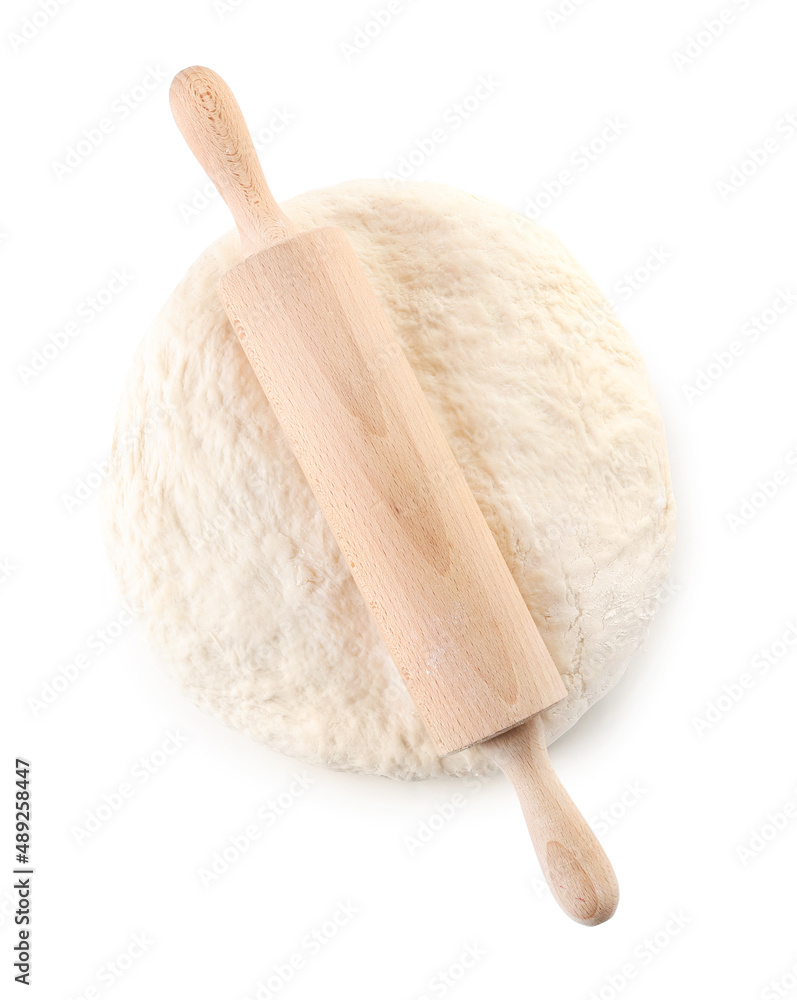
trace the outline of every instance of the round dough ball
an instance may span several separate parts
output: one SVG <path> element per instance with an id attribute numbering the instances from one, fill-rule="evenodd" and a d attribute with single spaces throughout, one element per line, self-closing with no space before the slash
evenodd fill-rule
<path id="1" fill-rule="evenodd" d="M 335 225 L 346 230 L 567 685 L 567 698 L 543 714 L 550 743 L 614 685 L 643 639 L 667 572 L 674 535 L 674 510 L 662 423 L 642 359 L 598 289 L 554 236 L 499 205 L 436 184 L 359 181 L 301 195 L 285 207 L 300 227 Z M 489 769 L 478 746 L 440 760 L 222 309 L 215 290 L 219 277 L 240 259 L 237 235 L 229 233 L 203 253 L 176 289 L 138 351 L 121 402 L 103 505 L 108 550 L 126 597 L 139 609 L 153 646 L 195 704 L 268 746 L 312 764 L 410 779 Z"/>

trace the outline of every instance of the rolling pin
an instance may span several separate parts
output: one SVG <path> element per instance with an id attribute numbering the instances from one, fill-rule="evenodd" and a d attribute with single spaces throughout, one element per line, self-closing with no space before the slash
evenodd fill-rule
<path id="1" fill-rule="evenodd" d="M 208 68 L 190 67 L 176 75 L 170 90 L 171 111 L 186 141 L 231 210 L 239 231 L 243 261 L 220 279 L 219 294 L 235 332 L 350 567 L 351 572 L 440 754 L 450 754 L 478 743 L 514 784 L 542 870 L 556 900 L 573 919 L 592 926 L 609 918 L 616 908 L 618 891 L 613 869 L 592 831 L 559 782 L 549 763 L 540 712 L 564 698 L 566 689 L 491 532 L 343 230 L 329 227 L 298 231 L 270 194 L 240 109 L 225 82 Z"/>

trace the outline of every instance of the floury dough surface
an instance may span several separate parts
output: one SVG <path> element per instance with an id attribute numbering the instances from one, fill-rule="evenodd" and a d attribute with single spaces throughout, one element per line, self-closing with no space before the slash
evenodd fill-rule
<path id="1" fill-rule="evenodd" d="M 285 206 L 300 227 L 338 225 L 347 231 L 569 690 L 567 698 L 544 715 L 549 742 L 565 731 L 617 682 L 644 637 L 667 571 L 674 534 L 674 510 L 662 423 L 643 361 L 597 288 L 554 236 L 499 205 L 438 185 L 360 181 L 302 195 Z M 134 605 L 160 659 L 194 703 L 260 742 L 306 762 L 400 778 L 419 778 L 487 769 L 479 747 L 442 759 L 438 757 L 217 298 L 215 283 L 239 258 L 238 239 L 232 232 L 208 248 L 178 286 L 139 349 L 121 400 L 103 511 L 108 549 L 124 594 Z"/>

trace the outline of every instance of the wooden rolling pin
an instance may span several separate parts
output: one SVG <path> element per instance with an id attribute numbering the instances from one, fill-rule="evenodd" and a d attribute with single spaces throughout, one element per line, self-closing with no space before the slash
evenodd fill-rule
<path id="1" fill-rule="evenodd" d="M 173 114 L 188 144 L 230 208 L 238 227 L 244 261 L 224 275 L 218 289 L 232 325 L 349 565 L 350 569 L 441 755 L 479 743 L 514 783 L 543 872 L 558 902 L 573 919 L 592 926 L 606 920 L 615 910 L 618 892 L 614 873 L 598 841 L 552 771 L 538 713 L 562 699 L 567 692 L 523 599 L 419 385 L 343 230 L 329 227 L 299 232 L 282 212 L 269 191 L 239 107 L 225 83 L 211 70 L 194 66 L 176 75 L 169 93 Z"/>

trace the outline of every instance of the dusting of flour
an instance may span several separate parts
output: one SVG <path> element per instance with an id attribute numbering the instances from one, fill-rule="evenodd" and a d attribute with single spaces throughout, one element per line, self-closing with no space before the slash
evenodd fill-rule
<path id="1" fill-rule="evenodd" d="M 615 684 L 644 637 L 669 565 L 675 517 L 662 423 L 643 362 L 598 289 L 553 235 L 498 205 L 439 185 L 359 181 L 305 194 L 285 206 L 299 226 L 338 225 L 347 231 L 568 688 L 567 698 L 544 714 L 548 742 L 560 735 Z M 311 763 L 405 779 L 485 770 L 488 765 L 479 747 L 439 759 L 224 313 L 214 287 L 223 273 L 240 260 L 237 236 L 230 232 L 194 263 L 139 348 L 120 405 L 103 510 L 108 550 L 124 594 L 135 604 L 157 654 L 195 704 L 272 748 Z"/>

